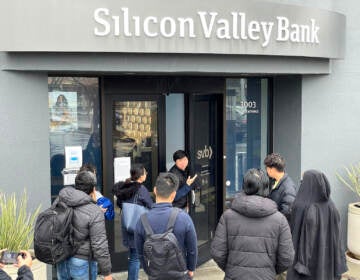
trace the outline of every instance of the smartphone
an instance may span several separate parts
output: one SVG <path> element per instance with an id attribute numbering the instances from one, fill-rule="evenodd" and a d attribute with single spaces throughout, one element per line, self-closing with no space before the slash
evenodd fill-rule
<path id="1" fill-rule="evenodd" d="M 7 251 L 3 251 L 1 255 L 0 262 L 4 264 L 13 264 L 17 263 L 17 258 L 19 254 L 18 252 Z"/>

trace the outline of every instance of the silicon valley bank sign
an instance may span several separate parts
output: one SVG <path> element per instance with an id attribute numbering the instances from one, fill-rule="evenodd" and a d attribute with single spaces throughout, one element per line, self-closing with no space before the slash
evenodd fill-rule
<path id="1" fill-rule="evenodd" d="M 97 25 L 94 29 L 95 36 L 114 36 L 135 37 L 146 36 L 152 38 L 160 37 L 169 38 L 177 37 L 180 38 L 193 38 L 202 37 L 208 39 L 213 37 L 222 40 L 249 40 L 258 41 L 262 47 L 268 47 L 271 38 L 281 42 L 289 41 L 293 43 L 312 44 L 319 44 L 319 34 L 320 28 L 317 24 L 315 19 L 312 18 L 308 20 L 309 24 L 299 24 L 292 22 L 285 16 L 276 16 L 275 21 L 259 21 L 247 18 L 246 13 L 234 11 L 229 13 L 229 18 L 223 17 L 217 12 L 198 11 L 196 18 L 188 17 L 179 17 L 175 18 L 170 16 L 161 17 L 153 16 L 149 16 L 142 18 L 136 15 L 131 15 L 128 7 L 122 7 L 120 15 L 115 14 L 106 8 L 99 8 L 94 11 L 94 19 Z"/>
<path id="2" fill-rule="evenodd" d="M 299 6 L 274 3 L 270 1 L 227 0 L 211 0 L 203 1 L 183 0 L 179 1 L 145 0 L 69 0 L 56 1 L 40 0 L 29 1 L 13 0 L 4 2 L 4 6 L 0 11 L 0 33 L 2 37 L 0 51 L 43 52 L 156 53 L 246 55 L 288 56 L 331 58 L 344 58 L 346 17 L 339 13 Z"/>

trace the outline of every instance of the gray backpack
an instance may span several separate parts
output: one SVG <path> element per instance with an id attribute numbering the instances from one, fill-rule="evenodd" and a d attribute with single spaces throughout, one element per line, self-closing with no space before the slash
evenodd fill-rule
<path id="1" fill-rule="evenodd" d="M 177 208 L 173 208 L 171 212 L 166 231 L 164 233 L 156 234 L 155 235 L 147 219 L 147 214 L 143 214 L 140 218 L 146 234 L 146 239 L 143 248 L 143 253 L 146 269 L 150 280 L 178 280 L 189 279 L 187 268 L 183 252 L 176 237 L 173 232 L 173 228 L 178 214 L 181 210 Z"/>

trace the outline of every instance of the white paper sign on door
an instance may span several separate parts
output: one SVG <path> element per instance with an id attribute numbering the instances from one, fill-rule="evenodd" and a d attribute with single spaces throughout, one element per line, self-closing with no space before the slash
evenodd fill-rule
<path id="1" fill-rule="evenodd" d="M 82 165 L 82 147 L 80 146 L 66 146 L 65 149 L 65 168 L 80 168 Z"/>
<path id="2" fill-rule="evenodd" d="M 75 185 L 75 179 L 79 170 L 80 169 L 76 168 L 74 169 L 65 169 L 62 171 L 63 175 L 64 182 L 64 186 L 71 185 Z"/>
<path id="3" fill-rule="evenodd" d="M 120 181 L 124 181 L 128 178 L 130 177 L 131 159 L 130 157 L 118 157 L 114 158 L 114 182 L 116 183 Z"/>

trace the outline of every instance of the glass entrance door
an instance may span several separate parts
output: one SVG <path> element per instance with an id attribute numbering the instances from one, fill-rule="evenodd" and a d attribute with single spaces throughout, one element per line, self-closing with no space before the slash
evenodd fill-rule
<path id="1" fill-rule="evenodd" d="M 213 237 L 219 215 L 222 211 L 222 197 L 223 192 L 222 185 L 222 170 L 221 166 L 222 144 L 222 102 L 223 96 L 218 94 L 210 95 L 191 94 L 189 98 L 188 116 L 189 149 L 192 156 L 192 171 L 198 175 L 196 183 L 197 187 L 192 195 L 192 202 L 190 210 L 190 214 L 193 219 L 197 233 L 199 250 L 199 263 L 208 260 L 209 256 L 209 248 L 210 242 Z"/>
<path id="2" fill-rule="evenodd" d="M 269 126 L 270 122 L 269 113 L 269 80 L 265 78 L 232 78 L 226 80 L 226 182 L 226 200 L 230 202 L 234 198 L 235 194 L 242 190 L 243 176 L 249 168 L 263 168 L 262 162 L 268 153 L 269 147 Z"/>
<path id="3" fill-rule="evenodd" d="M 131 164 L 135 163 L 139 163 L 143 164 L 148 173 L 147 180 L 143 183 L 151 193 L 160 167 L 161 150 L 159 133 L 163 119 L 161 114 L 163 106 L 163 100 L 162 96 L 118 95 L 105 96 L 105 111 L 106 116 L 105 120 L 106 148 L 105 160 L 106 166 L 104 169 L 106 178 L 105 192 L 108 197 L 112 197 L 111 191 L 114 184 L 118 181 L 122 181 L 130 177 L 129 169 Z M 122 240 L 120 214 L 120 210 L 116 203 L 116 199 L 114 196 L 114 202 L 116 215 L 114 221 L 110 221 L 107 226 L 112 263 L 114 271 L 127 269 L 127 257 L 128 249 L 123 246 Z"/>

